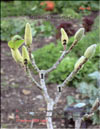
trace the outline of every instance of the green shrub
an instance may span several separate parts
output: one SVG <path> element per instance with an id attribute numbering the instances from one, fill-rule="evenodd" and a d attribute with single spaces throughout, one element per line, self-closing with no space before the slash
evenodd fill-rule
<path id="1" fill-rule="evenodd" d="M 81 18 L 81 15 L 80 15 L 72 9 L 70 8 L 66 8 L 68 9 L 64 8 L 63 11 L 62 16 L 72 18 L 72 19 L 77 18 L 75 19 Z"/>
<path id="2" fill-rule="evenodd" d="M 74 1 L 73 2 L 71 1 L 54 1 L 55 3 L 55 7 L 53 11 L 49 12 L 45 11 L 44 9 L 40 7 L 40 2 L 42 1 L 25 1 L 21 0 L 23 1 L 17 1 L 5 2 L 1 2 L 1 17 L 14 16 L 37 16 L 37 15 L 39 16 L 45 14 L 52 13 L 63 14 L 65 16 L 69 15 L 70 16 L 74 18 L 76 18 L 80 17 L 84 15 L 87 15 L 91 13 L 91 11 L 86 10 L 82 11 L 79 10 L 80 5 L 81 6 L 85 8 L 90 6 L 92 11 L 96 11 L 99 10 L 99 1 L 76 1 L 78 2 Z M 68 11 L 68 15 L 67 13 Z"/>
<path id="3" fill-rule="evenodd" d="M 17 34 L 23 36 L 24 32 L 25 25 L 27 22 L 28 20 L 30 23 L 29 19 L 23 18 L 12 18 L 14 19 L 9 18 L 7 19 L 2 19 L 1 22 L 1 40 L 4 41 L 8 41 L 12 38 L 11 37 Z M 35 26 L 35 22 L 33 22 L 32 26 L 34 27 Z"/>
<path id="4" fill-rule="evenodd" d="M 37 50 L 38 51 L 33 52 L 35 57 L 36 61 L 37 64 L 40 69 L 47 69 L 53 65 L 53 62 L 54 64 L 59 57 L 61 53 L 60 52 L 60 51 L 62 47 L 60 44 L 56 46 L 54 43 L 50 43 L 49 45 L 45 45 L 44 47 Z M 48 61 L 50 62 L 47 62 Z"/>
<path id="5" fill-rule="evenodd" d="M 76 1 L 78 2 L 74 1 L 55 1 L 55 7 L 56 7 L 54 11 L 57 13 L 59 13 L 65 16 L 69 16 L 68 15 L 74 18 L 78 18 L 84 15 L 87 15 L 91 13 L 92 12 L 85 9 L 84 11 L 79 10 L 80 7 L 87 8 L 85 7 L 90 7 L 92 11 L 98 11 L 99 9 L 99 1 Z"/>
<path id="6" fill-rule="evenodd" d="M 11 37 L 17 34 L 23 37 L 24 33 L 25 25 L 28 21 L 31 25 L 32 29 L 32 33 L 33 37 L 40 36 L 42 36 L 43 38 L 44 34 L 46 38 L 47 37 L 54 34 L 55 33 L 55 29 L 53 25 L 48 21 L 43 20 L 39 20 L 40 24 L 39 26 L 38 24 L 38 20 L 34 20 L 34 21 L 28 18 L 2 18 L 1 23 L 1 40 L 4 41 L 8 41 L 12 38 Z"/>
<path id="7" fill-rule="evenodd" d="M 49 77 L 48 82 L 52 83 L 56 83 L 54 82 L 59 83 L 60 83 L 65 80 L 65 79 L 70 73 L 73 69 L 74 67 L 75 61 L 76 63 L 77 58 L 73 57 L 69 57 L 69 56 L 65 58 L 64 59 L 61 63 L 57 68 L 56 70 L 55 70 L 51 73 L 50 73 Z M 55 80 L 56 78 L 56 82 Z"/>
<path id="8" fill-rule="evenodd" d="M 100 19 L 100 16 L 97 16 L 95 19 L 94 23 L 92 27 L 92 29 L 96 29 L 94 30 L 98 29 L 99 26 L 99 31 L 100 29 L 100 25 L 98 26 Z"/>
<path id="9" fill-rule="evenodd" d="M 39 15 L 44 13 L 44 11 L 41 7 L 40 9 L 40 1 L 12 1 L 10 2 L 1 2 L 1 17 L 16 16 L 28 16 Z"/>

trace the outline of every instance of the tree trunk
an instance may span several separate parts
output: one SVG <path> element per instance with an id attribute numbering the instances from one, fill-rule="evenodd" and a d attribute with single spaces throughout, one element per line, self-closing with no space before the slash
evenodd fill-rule
<path id="1" fill-rule="evenodd" d="M 46 116 L 47 128 L 49 129 L 53 129 L 52 116 L 53 111 L 54 103 L 51 99 L 50 102 L 47 103 L 47 112 Z"/>

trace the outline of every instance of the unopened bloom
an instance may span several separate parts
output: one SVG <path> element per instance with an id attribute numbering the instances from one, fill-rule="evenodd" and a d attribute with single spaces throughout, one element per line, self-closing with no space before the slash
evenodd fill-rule
<path id="1" fill-rule="evenodd" d="M 63 28 L 61 28 L 61 41 L 62 45 L 66 45 L 68 42 L 68 38 L 67 34 Z"/>
<path id="2" fill-rule="evenodd" d="M 74 67 L 75 71 L 80 65 L 81 64 L 84 62 L 85 58 L 84 56 L 81 56 L 76 63 Z"/>
<path id="3" fill-rule="evenodd" d="M 94 44 L 92 45 L 86 49 L 85 53 L 84 54 L 85 57 L 88 58 L 92 57 L 94 55 L 96 48 L 96 46 L 98 45 Z"/>
<path id="4" fill-rule="evenodd" d="M 26 47 L 24 45 L 22 48 L 22 51 L 23 63 L 26 61 L 28 64 L 30 61 L 30 59 L 29 54 Z"/>
<path id="5" fill-rule="evenodd" d="M 32 43 L 32 32 L 31 27 L 29 23 L 27 23 L 25 29 L 25 44 L 29 47 Z"/>
<path id="6" fill-rule="evenodd" d="M 75 37 L 75 40 L 79 41 L 83 38 L 85 30 L 84 28 L 80 28 L 75 34 L 74 39 Z"/>
<path id="7" fill-rule="evenodd" d="M 13 50 L 12 48 L 11 50 L 12 56 L 17 63 L 22 63 L 23 59 L 19 50 L 17 49 Z"/>

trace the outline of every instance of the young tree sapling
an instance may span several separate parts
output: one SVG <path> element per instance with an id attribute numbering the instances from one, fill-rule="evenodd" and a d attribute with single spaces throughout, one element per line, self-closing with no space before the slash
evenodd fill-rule
<path id="1" fill-rule="evenodd" d="M 57 68 L 57 67 L 62 60 L 63 60 L 65 56 L 71 52 L 71 51 L 76 45 L 82 39 L 84 35 L 84 28 L 80 28 L 76 33 L 74 37 L 74 40 L 72 44 L 67 51 L 68 37 L 66 33 L 62 27 L 61 30 L 61 42 L 64 48 L 64 49 L 61 55 L 54 65 L 50 68 L 46 70 L 40 70 L 36 64 L 35 61 L 34 56 L 31 52 L 32 38 L 32 31 L 29 23 L 27 23 L 25 29 L 25 35 L 24 40 L 22 39 L 16 39 L 19 37 L 18 35 L 13 37 L 13 39 L 12 39 L 8 42 L 8 46 L 11 48 L 11 52 L 13 57 L 16 62 L 17 63 L 18 63 L 26 68 L 26 72 L 27 74 L 35 85 L 39 88 L 43 95 L 46 102 L 47 108 L 46 118 L 47 122 L 47 128 L 49 129 L 53 129 L 52 117 L 53 113 L 54 106 L 56 105 L 60 98 L 62 94 L 64 89 L 67 85 L 69 81 L 73 78 L 82 67 L 94 53 L 96 48 L 96 44 L 92 45 L 86 50 L 84 54 L 76 63 L 73 70 L 69 75 L 64 81 L 62 84 L 57 85 L 57 88 L 56 95 L 55 99 L 51 98 L 49 95 L 45 81 L 46 80 L 45 76 L 50 72 Z M 29 66 L 31 64 L 33 68 L 35 68 L 39 75 L 40 82 L 38 82 L 34 79 L 32 75 L 32 71 Z M 20 52 L 18 48 L 24 43 L 25 42 L 24 46 L 22 48 L 22 55 Z"/>

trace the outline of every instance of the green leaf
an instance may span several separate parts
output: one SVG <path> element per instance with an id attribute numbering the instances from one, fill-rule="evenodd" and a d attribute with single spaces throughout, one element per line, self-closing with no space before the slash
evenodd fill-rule
<path id="1" fill-rule="evenodd" d="M 18 49 L 24 42 L 24 40 L 20 40 L 12 41 L 12 40 L 8 42 L 8 46 L 12 49 Z"/>
<path id="2" fill-rule="evenodd" d="M 24 43 L 24 40 L 19 40 L 15 41 L 14 45 L 16 50 L 17 49 Z"/>
<path id="3" fill-rule="evenodd" d="M 11 41 L 9 41 L 8 44 L 9 47 L 13 49 L 14 47 L 14 43 Z"/>

